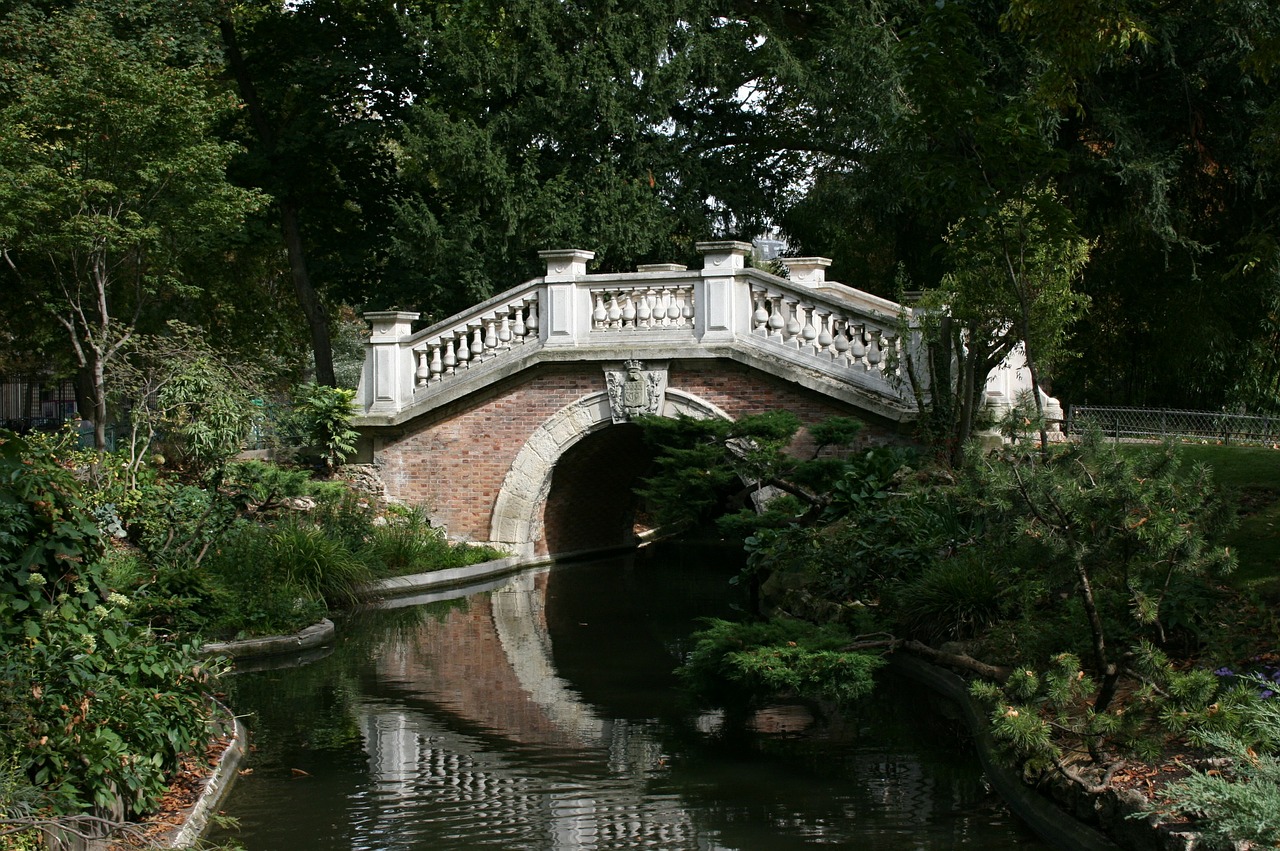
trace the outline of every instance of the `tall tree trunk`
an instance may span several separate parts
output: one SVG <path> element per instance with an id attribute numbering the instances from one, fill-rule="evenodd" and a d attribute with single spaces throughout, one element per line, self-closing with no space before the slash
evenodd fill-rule
<path id="1" fill-rule="evenodd" d="M 296 295 L 306 317 L 311 337 L 314 360 L 316 383 L 332 387 L 336 386 L 332 354 L 332 347 L 327 315 L 310 280 L 295 206 L 291 202 L 281 201 L 282 226 Z"/>
<path id="2" fill-rule="evenodd" d="M 105 433 L 106 428 L 107 410 L 105 371 L 105 363 L 102 354 L 96 347 L 90 346 L 90 368 L 91 372 L 94 437 L 95 449 L 99 452 L 105 452 L 107 448 Z"/>
<path id="3" fill-rule="evenodd" d="M 977 401 L 975 383 L 975 361 L 980 357 L 976 349 L 976 334 L 971 324 L 968 329 L 969 347 L 967 354 L 964 349 L 964 339 L 957 334 L 955 349 L 957 356 L 961 361 L 957 395 L 960 407 L 954 443 L 950 450 L 952 464 L 958 464 L 963 455 L 963 448 L 970 436 L 973 428 Z"/>
<path id="4" fill-rule="evenodd" d="M 298 217 L 297 204 L 289 198 L 287 191 L 276 200 L 280 207 L 282 232 L 288 255 L 294 290 L 307 321 L 311 337 L 316 383 L 336 387 L 332 358 L 332 348 L 327 316 L 310 278 Z M 219 28 L 223 38 L 228 63 L 249 113 L 251 121 L 261 144 L 271 156 L 275 156 L 275 133 L 262 104 L 240 48 L 233 20 L 228 16 L 219 20 Z"/>

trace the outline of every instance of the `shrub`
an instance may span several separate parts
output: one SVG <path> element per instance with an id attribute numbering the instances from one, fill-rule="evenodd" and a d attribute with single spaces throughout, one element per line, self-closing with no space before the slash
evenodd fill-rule
<path id="1" fill-rule="evenodd" d="M 678 673 L 701 698 L 726 707 L 744 706 L 778 694 L 847 702 L 868 694 L 873 686 L 872 674 L 884 664 L 880 656 L 846 650 L 852 639 L 842 628 L 816 625 L 792 619 L 775 618 L 768 621 L 741 623 L 712 618 L 693 636 L 694 646 Z"/>
<path id="2" fill-rule="evenodd" d="M 355 391 L 309 383 L 296 387 L 293 392 L 292 409 L 282 424 L 287 437 L 296 442 L 306 453 L 317 457 L 328 471 L 332 471 L 355 452 L 358 433 L 351 426 L 354 410 Z"/>
<path id="3" fill-rule="evenodd" d="M 324 616 L 327 608 L 322 599 L 309 596 L 302 589 L 288 581 L 287 577 L 270 561 L 272 528 L 241 521 L 228 531 L 204 565 L 213 591 L 211 604 L 200 613 L 205 618 L 200 630 L 217 637 L 238 638 L 253 635 L 289 634 L 314 623 Z"/>
<path id="4" fill-rule="evenodd" d="M 1211 839 L 1224 844 L 1244 840 L 1251 841 L 1262 847 L 1280 847 L 1280 761 L 1276 755 L 1276 746 L 1280 739 L 1280 699 L 1254 699 L 1245 704 L 1243 722 L 1238 732 L 1201 731 L 1200 741 L 1220 750 L 1232 758 L 1232 768 L 1225 772 L 1196 772 L 1165 789 L 1161 794 L 1164 804 L 1199 817 L 1198 827 Z M 1266 691 L 1275 684 L 1258 677 L 1255 684 Z"/>
<path id="5" fill-rule="evenodd" d="M 81 495 L 81 485 L 53 448 L 0 433 L 0 754 L 16 754 L 24 773 L 47 797 L 55 812 L 75 813 L 110 805 L 119 794 L 130 812 L 141 813 L 153 807 L 166 787 L 166 773 L 175 767 L 177 754 L 204 738 L 208 706 L 203 695 L 210 673 L 194 656 L 194 648 L 165 644 L 127 616 L 128 598 L 108 592 L 99 528 Z"/>
<path id="6" fill-rule="evenodd" d="M 355 589 L 372 578 L 370 570 L 343 541 L 306 519 L 290 516 L 283 519 L 267 534 L 261 554 L 264 567 L 283 579 L 285 583 L 299 589 L 308 597 L 329 602 L 350 602 L 356 600 Z"/>

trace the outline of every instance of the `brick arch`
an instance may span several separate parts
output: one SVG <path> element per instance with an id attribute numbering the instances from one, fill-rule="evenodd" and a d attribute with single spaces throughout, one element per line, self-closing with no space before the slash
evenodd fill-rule
<path id="1" fill-rule="evenodd" d="M 608 392 L 599 392 L 586 395 L 560 409 L 536 428 L 525 443 L 507 473 L 494 504 L 489 541 L 514 548 L 518 553 L 532 553 L 544 536 L 542 526 L 542 512 L 550 492 L 555 466 L 568 450 L 584 438 L 613 424 Z M 672 418 L 681 414 L 698 418 L 733 419 L 724 410 L 696 395 L 668 387 L 660 414 Z"/>

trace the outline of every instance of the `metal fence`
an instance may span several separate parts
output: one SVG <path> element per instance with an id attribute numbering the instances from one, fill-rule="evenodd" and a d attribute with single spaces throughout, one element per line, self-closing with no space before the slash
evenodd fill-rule
<path id="1" fill-rule="evenodd" d="M 1228 444 L 1280 444 L 1280 416 L 1268 416 L 1217 412 L 1121 407 L 1068 406 L 1063 431 L 1069 436 L 1080 436 L 1093 427 L 1112 439 L 1155 440 L 1167 438 Z"/>

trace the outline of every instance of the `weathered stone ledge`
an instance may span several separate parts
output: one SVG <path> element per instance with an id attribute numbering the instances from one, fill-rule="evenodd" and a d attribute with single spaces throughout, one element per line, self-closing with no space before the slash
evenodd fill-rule
<path id="1" fill-rule="evenodd" d="M 966 682 L 955 673 L 898 651 L 889 656 L 890 669 L 922 685 L 956 705 L 961 718 L 968 727 L 988 781 L 1001 796 L 1014 814 L 1044 840 L 1065 851 L 1117 851 L 1118 846 L 1106 837 L 1061 809 L 1025 785 L 1020 775 L 1010 769 L 1000 760 L 989 732 L 985 715 L 969 695 Z"/>
<path id="2" fill-rule="evenodd" d="M 529 568 L 586 558 L 606 557 L 612 554 L 634 551 L 637 545 L 633 543 L 606 548 L 537 556 L 513 556 L 456 568 L 448 568 L 376 581 L 363 586 L 357 590 L 357 596 L 366 600 L 372 600 L 403 596 L 428 591 L 466 586 L 488 579 L 500 578 Z"/>
<path id="3" fill-rule="evenodd" d="M 526 568 L 548 564 L 555 561 L 556 557 L 544 556 L 512 556 L 461 567 L 447 568 L 415 574 L 390 578 L 366 584 L 357 590 L 357 596 L 365 601 L 416 593 L 423 591 L 467 585 L 481 580 L 499 577 L 518 572 Z"/>
<path id="4" fill-rule="evenodd" d="M 248 733 L 243 724 L 226 707 L 219 704 L 220 711 L 224 713 L 223 726 L 230 740 L 215 766 L 201 794 L 194 804 L 183 813 L 181 822 L 170 834 L 157 842 L 158 848 L 183 849 L 196 846 L 207 828 L 211 817 L 218 809 L 229 793 L 238 775 L 238 768 L 248 748 Z"/>

